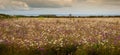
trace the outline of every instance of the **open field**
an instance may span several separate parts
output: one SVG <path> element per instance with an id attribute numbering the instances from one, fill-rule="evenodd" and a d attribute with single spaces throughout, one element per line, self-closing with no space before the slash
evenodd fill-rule
<path id="1" fill-rule="evenodd" d="M 71 18 L 48 18 L 29 18 L 31 19 L 25 18 L 20 18 L 18 19 L 6 19 L 0 20 L 0 55 L 120 55 L 120 18 L 78 18 L 75 19 Z"/>

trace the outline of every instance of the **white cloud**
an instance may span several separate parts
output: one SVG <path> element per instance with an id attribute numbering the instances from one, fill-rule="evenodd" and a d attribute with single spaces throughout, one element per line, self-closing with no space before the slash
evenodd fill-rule
<path id="1" fill-rule="evenodd" d="M 27 4 L 21 1 L 8 0 L 0 0 L 0 10 L 28 10 L 29 8 Z"/>

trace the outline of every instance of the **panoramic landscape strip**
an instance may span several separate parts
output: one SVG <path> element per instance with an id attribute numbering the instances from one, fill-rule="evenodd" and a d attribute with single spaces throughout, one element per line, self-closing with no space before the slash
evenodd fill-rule
<path id="1" fill-rule="evenodd" d="M 120 0 L 0 0 L 0 55 L 120 55 Z"/>

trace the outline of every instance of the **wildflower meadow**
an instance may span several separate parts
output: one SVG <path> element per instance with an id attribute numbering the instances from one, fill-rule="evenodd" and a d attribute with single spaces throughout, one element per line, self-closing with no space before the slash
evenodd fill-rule
<path id="1" fill-rule="evenodd" d="M 75 18 L 77 19 L 73 18 L 41 18 L 20 18 L 18 19 L 4 19 L 0 20 L 0 55 L 120 55 L 120 19 L 118 18 Z"/>

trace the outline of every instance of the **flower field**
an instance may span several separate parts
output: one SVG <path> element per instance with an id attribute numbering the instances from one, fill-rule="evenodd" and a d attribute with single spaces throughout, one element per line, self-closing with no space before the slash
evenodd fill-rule
<path id="1" fill-rule="evenodd" d="M 78 18 L 75 19 L 71 18 L 49 18 L 51 19 L 45 18 L 20 18 L 18 19 L 4 19 L 0 20 L 0 55 L 120 55 L 120 19 L 118 18 Z"/>

